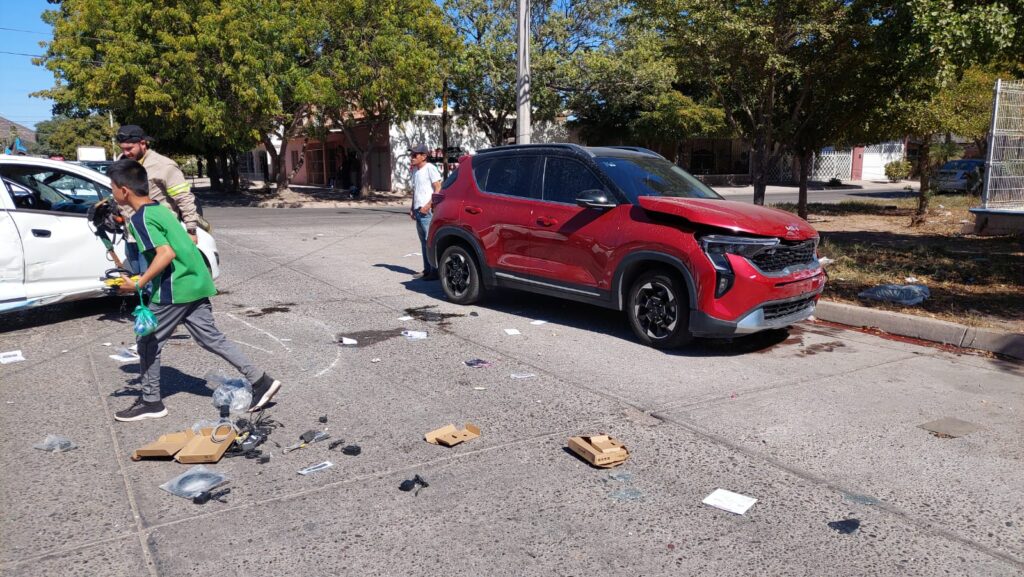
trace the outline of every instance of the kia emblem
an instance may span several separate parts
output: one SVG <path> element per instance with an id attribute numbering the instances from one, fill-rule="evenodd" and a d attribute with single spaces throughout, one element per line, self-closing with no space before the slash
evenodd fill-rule
<path id="1" fill-rule="evenodd" d="M 800 230 L 799 226 L 793 225 L 787 225 L 786 228 L 787 232 L 787 236 L 791 236 L 797 234 Z"/>

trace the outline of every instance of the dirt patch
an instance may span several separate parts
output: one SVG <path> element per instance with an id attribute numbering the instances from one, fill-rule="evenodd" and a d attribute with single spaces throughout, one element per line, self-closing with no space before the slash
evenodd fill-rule
<path id="1" fill-rule="evenodd" d="M 977 204 L 978 200 L 962 195 L 938 195 L 933 198 L 926 222 L 919 227 L 910 227 L 910 220 L 916 206 L 915 199 L 899 199 L 876 202 L 864 201 L 834 204 L 810 204 L 808 221 L 821 233 L 820 255 L 835 261 L 825 266 L 830 277 L 822 298 L 970 325 L 1024 333 L 1024 307 L 1020 307 L 1020 295 L 1024 293 L 1024 244 L 1020 237 L 981 237 L 961 232 L 974 221 L 968 209 Z M 857 294 L 879 284 L 922 284 L 929 288 L 932 296 L 919 306 L 910 307 L 859 300 Z M 791 211 L 792 205 L 779 205 Z"/>

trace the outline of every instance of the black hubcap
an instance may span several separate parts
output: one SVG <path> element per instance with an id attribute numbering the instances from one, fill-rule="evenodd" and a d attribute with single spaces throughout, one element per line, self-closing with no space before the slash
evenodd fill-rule
<path id="1" fill-rule="evenodd" d="M 445 262 L 444 269 L 444 282 L 450 292 L 457 296 L 461 296 L 468 289 L 470 282 L 470 275 L 469 266 L 464 256 L 459 254 L 454 254 L 449 256 Z"/>
<path id="2" fill-rule="evenodd" d="M 634 309 L 635 318 L 645 333 L 653 339 L 661 339 L 669 337 L 676 327 L 678 320 L 678 308 L 676 298 L 669 287 L 659 282 L 651 281 L 640 287 L 635 300 Z"/>

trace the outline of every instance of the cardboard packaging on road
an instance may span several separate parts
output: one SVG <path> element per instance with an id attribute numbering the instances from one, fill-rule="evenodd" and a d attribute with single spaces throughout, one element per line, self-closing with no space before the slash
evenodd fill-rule
<path id="1" fill-rule="evenodd" d="M 427 442 L 433 444 L 439 444 L 444 446 L 451 447 L 466 441 L 479 437 L 481 433 L 479 428 L 471 423 L 466 423 L 465 428 L 460 431 L 453 424 L 449 424 L 445 426 L 425 434 L 424 437 Z"/>
<path id="2" fill-rule="evenodd" d="M 622 464 L 629 456 L 628 450 L 617 440 L 607 435 L 595 435 L 591 436 L 581 436 L 571 437 L 568 442 L 569 449 L 595 467 L 604 468 L 611 468 Z"/>
<path id="3" fill-rule="evenodd" d="M 146 445 L 134 451 L 131 456 L 132 460 L 137 461 L 147 457 L 173 457 L 176 461 L 187 464 L 210 463 L 217 463 L 226 451 L 233 443 L 236 437 L 234 429 L 229 426 L 225 432 L 226 425 L 222 425 L 216 428 L 210 427 L 200 429 L 200 434 L 196 434 L 190 429 L 179 432 L 162 435 L 154 442 Z"/>

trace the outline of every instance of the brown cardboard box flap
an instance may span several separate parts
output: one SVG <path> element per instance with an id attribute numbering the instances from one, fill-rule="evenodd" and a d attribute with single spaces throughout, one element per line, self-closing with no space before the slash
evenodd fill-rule
<path id="1" fill-rule="evenodd" d="M 183 448 L 175 455 L 175 460 L 181 463 L 191 464 L 204 463 L 217 463 L 226 451 L 233 443 L 236 437 L 235 430 L 227 425 L 222 425 L 215 428 L 202 428 L 201 434 L 193 436 Z"/>
<path id="2" fill-rule="evenodd" d="M 629 456 L 628 450 L 617 440 L 607 435 L 600 435 L 571 437 L 568 442 L 569 449 L 594 466 L 602 468 L 610 468 L 622 464 Z"/>
<path id="3" fill-rule="evenodd" d="M 426 433 L 424 437 L 427 442 L 434 444 L 438 444 L 449 447 L 453 446 L 480 436 L 480 429 L 475 425 L 471 423 L 466 423 L 464 430 L 458 430 L 452 423 L 433 431 Z"/>
<path id="4" fill-rule="evenodd" d="M 193 430 L 189 429 L 184 431 L 161 435 L 158 440 L 139 448 L 132 453 L 131 459 L 137 461 L 147 457 L 162 457 L 167 458 L 172 457 L 182 449 L 194 436 Z"/>

